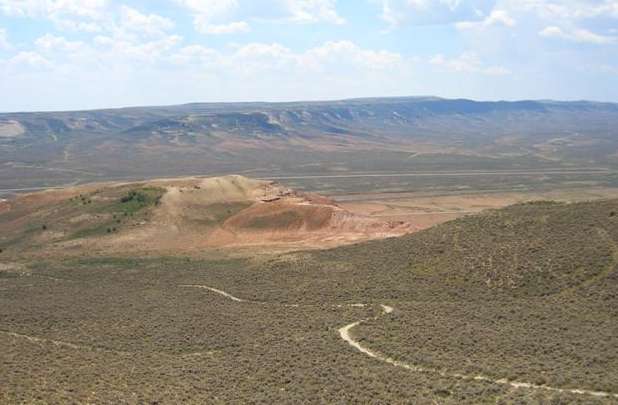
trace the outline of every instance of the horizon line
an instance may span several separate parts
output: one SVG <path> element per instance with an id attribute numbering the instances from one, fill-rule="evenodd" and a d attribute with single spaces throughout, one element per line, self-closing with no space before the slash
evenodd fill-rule
<path id="1" fill-rule="evenodd" d="M 303 99 L 280 101 L 268 101 L 264 100 L 244 101 L 191 101 L 182 103 L 160 104 L 142 104 L 118 106 L 88 108 L 82 109 L 52 109 L 5 111 L 0 111 L 0 115 L 9 114 L 63 113 L 91 112 L 98 111 L 123 110 L 145 108 L 164 108 L 179 107 L 195 105 L 236 105 L 240 106 L 245 105 L 275 105 L 298 104 L 339 103 L 358 101 L 381 100 L 394 100 L 413 99 L 420 100 L 425 99 L 433 101 L 467 101 L 479 103 L 520 103 L 524 102 L 547 103 L 580 103 L 601 104 L 618 105 L 618 101 L 603 101 L 588 99 L 488 99 L 478 99 L 463 97 L 446 97 L 431 95 L 406 95 L 404 96 L 370 96 L 343 98 Z"/>

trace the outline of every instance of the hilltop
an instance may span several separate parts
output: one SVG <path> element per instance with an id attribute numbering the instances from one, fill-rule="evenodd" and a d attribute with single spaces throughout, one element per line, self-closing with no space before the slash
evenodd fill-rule
<path id="1" fill-rule="evenodd" d="M 377 238 L 391 237 L 414 231 L 415 227 L 409 223 L 380 220 L 352 213 L 340 207 L 330 199 L 313 194 L 297 192 L 271 181 L 261 181 L 235 175 L 226 177 L 161 179 L 144 182 L 101 183 L 29 194 L 0 203 L 0 248 L 5 249 L 5 255 L 18 252 L 68 254 L 102 252 L 108 254 L 145 252 L 164 253 L 194 252 L 208 248 L 243 246 L 270 246 L 325 247 Z"/>

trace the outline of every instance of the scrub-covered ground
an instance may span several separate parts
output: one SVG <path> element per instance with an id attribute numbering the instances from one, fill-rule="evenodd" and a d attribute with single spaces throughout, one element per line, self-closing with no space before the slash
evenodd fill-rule
<path id="1" fill-rule="evenodd" d="M 407 236 L 320 251 L 304 252 L 248 259 L 230 257 L 221 252 L 194 257 L 95 257 L 28 261 L 22 256 L 6 256 L 0 265 L 0 402 L 37 402 L 222 403 L 239 402 L 270 403 L 616 403 L 618 399 L 618 303 L 615 241 L 618 237 L 618 201 L 571 204 L 540 203 L 519 205 L 453 221 Z M 363 320 L 348 331 L 352 341 L 398 364 L 371 357 L 342 338 L 341 328 Z M 497 382 L 506 380 L 531 384 L 519 387 Z M 384 315 L 382 304 L 395 309 Z M 477 375 L 485 376 L 484 381 L 464 377 Z"/>

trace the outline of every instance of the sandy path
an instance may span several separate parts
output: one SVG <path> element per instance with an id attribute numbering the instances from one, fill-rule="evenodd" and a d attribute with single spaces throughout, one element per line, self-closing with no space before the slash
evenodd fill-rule
<path id="1" fill-rule="evenodd" d="M 618 394 L 601 391 L 595 391 L 583 389 L 568 389 L 509 380 L 505 378 L 497 379 L 480 374 L 476 375 L 470 375 L 440 370 L 435 368 L 425 367 L 399 361 L 374 351 L 364 346 L 351 335 L 351 330 L 371 319 L 375 320 L 381 316 L 392 313 L 395 308 L 385 305 L 381 305 L 382 313 L 377 317 L 360 320 L 346 325 L 338 329 L 341 339 L 360 352 L 368 356 L 389 364 L 415 372 L 436 374 L 442 377 L 487 382 L 500 385 L 505 385 L 515 388 L 522 388 L 600 397 L 618 398 Z M 0 330 L 0 334 L 29 341 L 36 344 L 51 344 L 76 350 L 86 350 L 98 352 L 106 352 L 125 355 L 139 354 L 134 352 L 119 351 L 89 346 L 79 345 L 62 341 L 37 337 L 13 332 Z M 235 302 L 245 302 L 267 304 L 266 302 L 251 301 L 242 299 L 219 289 L 203 285 L 182 285 L 179 287 L 205 289 L 211 291 Z M 333 307 L 366 307 L 367 304 L 356 303 L 358 304 L 337 304 Z M 211 352 L 197 352 L 179 355 L 178 357 L 200 356 Z M 313 305 L 289 304 L 283 304 L 288 307 L 300 307 Z M 159 353 L 164 355 L 168 353 Z"/>
<path id="2" fill-rule="evenodd" d="M 104 353 L 111 353 L 121 355 L 127 355 L 140 354 L 126 351 L 121 351 L 99 347 L 85 345 L 81 345 L 63 341 L 26 335 L 8 331 L 0 331 L 0 333 L 11 337 L 25 340 L 32 343 L 41 345 L 44 344 L 49 344 L 60 347 L 63 347 L 75 350 L 84 351 L 88 351 Z"/>
<path id="3" fill-rule="evenodd" d="M 279 305 L 279 306 L 296 308 L 305 307 L 315 307 L 319 305 L 315 304 L 285 304 L 273 303 L 262 301 L 255 301 L 243 299 L 234 296 L 226 292 L 209 286 L 203 285 L 179 285 L 179 287 L 186 288 L 193 288 L 204 289 L 209 290 L 225 297 L 236 302 L 240 302 L 256 304 L 267 305 Z M 330 306 L 340 308 L 345 307 L 365 307 L 368 305 L 361 303 L 353 303 L 351 304 L 334 304 Z"/>
<path id="4" fill-rule="evenodd" d="M 61 347 L 65 347 L 76 350 L 84 349 L 88 349 L 92 350 L 93 348 L 78 345 L 66 342 L 56 340 L 34 337 L 35 336 L 26 335 L 8 331 L 0 331 L 0 333 L 4 334 L 11 337 L 23 339 L 36 344 L 41 344 L 45 343 L 50 344 Z"/>
<path id="5" fill-rule="evenodd" d="M 393 312 L 394 308 L 387 305 L 381 305 L 382 310 L 382 314 L 376 317 L 360 320 L 341 327 L 338 331 L 341 338 L 347 343 L 363 354 L 389 364 L 415 372 L 436 374 L 442 377 L 487 382 L 500 385 L 505 385 L 515 388 L 521 388 L 548 391 L 562 393 L 566 393 L 599 397 L 618 398 L 618 394 L 600 391 L 595 391 L 583 389 L 567 389 L 554 387 L 546 385 L 540 385 L 526 382 L 512 381 L 505 378 L 499 379 L 495 379 L 481 374 L 475 375 L 470 375 L 452 372 L 443 371 L 438 369 L 428 367 L 424 367 L 399 361 L 374 351 L 364 346 L 351 335 L 350 331 L 370 319 L 375 319 Z M 180 287 L 200 288 L 212 291 L 236 302 L 252 302 L 234 296 L 222 290 L 203 285 L 184 285 Z M 361 307 L 368 306 L 365 304 L 350 304 L 342 305 L 332 305 L 338 307 L 346 306 Z M 306 305 L 296 304 L 288 304 L 289 307 L 301 307 Z M 259 303 L 266 304 L 264 301 Z"/>
<path id="6" fill-rule="evenodd" d="M 249 301 L 236 297 L 224 291 L 211 287 L 203 285 L 180 285 L 180 287 L 185 288 L 197 288 L 209 290 L 216 293 L 221 295 L 227 298 L 237 302 L 249 302 Z"/>
<path id="7" fill-rule="evenodd" d="M 438 369 L 415 365 L 395 360 L 393 358 L 383 355 L 363 346 L 351 336 L 349 331 L 370 319 L 363 319 L 349 324 L 339 329 L 340 337 L 355 349 L 368 356 L 395 366 L 419 373 L 425 373 L 436 374 L 442 377 L 466 380 L 482 381 L 500 385 L 506 385 L 515 388 L 522 388 L 555 392 L 562 393 L 566 393 L 599 397 L 618 398 L 618 394 L 600 391 L 595 391 L 583 389 L 567 389 L 554 387 L 546 385 L 539 385 L 526 382 L 512 381 L 505 378 L 500 379 L 496 379 L 483 375 L 468 375 L 459 373 L 443 371 Z M 388 314 L 392 312 L 394 308 L 382 305 L 383 310 L 382 315 Z M 377 319 L 377 317 L 371 319 Z"/>

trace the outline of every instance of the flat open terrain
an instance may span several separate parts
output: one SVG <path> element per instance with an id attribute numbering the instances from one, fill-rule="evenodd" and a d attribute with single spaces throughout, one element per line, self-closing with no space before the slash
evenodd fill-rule
<path id="1" fill-rule="evenodd" d="M 513 192 L 505 191 L 481 192 L 472 190 L 468 192 L 424 192 L 358 193 L 340 194 L 331 196 L 340 206 L 351 212 L 392 221 L 403 221 L 414 224 L 417 229 L 425 229 L 434 225 L 468 215 L 477 214 L 485 210 L 496 209 L 519 203 L 547 200 L 565 202 L 589 201 L 618 198 L 618 188 L 603 188 L 589 187 L 579 188 Z"/>

